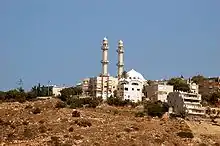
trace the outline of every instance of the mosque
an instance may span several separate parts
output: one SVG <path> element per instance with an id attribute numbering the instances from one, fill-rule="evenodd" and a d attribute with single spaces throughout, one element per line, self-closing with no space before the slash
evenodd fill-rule
<path id="1" fill-rule="evenodd" d="M 125 100 L 126 99 L 136 102 L 141 101 L 143 96 L 142 90 L 144 85 L 146 81 L 142 75 L 133 69 L 127 72 L 124 72 L 124 45 L 122 40 L 118 40 L 118 47 L 117 51 L 118 55 L 117 72 L 117 76 L 116 77 L 112 76 L 108 73 L 108 49 L 109 51 L 108 39 L 105 37 L 102 42 L 101 51 L 102 49 L 102 58 L 101 62 L 102 66 L 102 71 L 100 75 L 99 76 L 83 79 L 82 83 L 81 84 L 83 92 L 84 95 L 96 97 L 102 97 L 104 101 L 108 97 L 112 96 L 116 96 L 121 98 Z"/>

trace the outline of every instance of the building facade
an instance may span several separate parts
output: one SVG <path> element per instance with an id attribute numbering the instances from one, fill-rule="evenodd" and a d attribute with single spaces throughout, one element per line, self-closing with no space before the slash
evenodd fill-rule
<path id="1" fill-rule="evenodd" d="M 133 102 L 135 102 L 142 101 L 143 93 L 143 88 L 145 81 L 144 77 L 139 73 L 132 69 L 126 74 L 126 78 L 121 78 L 119 81 L 117 89 L 117 96 L 124 100 L 129 100 Z"/>
<path id="2" fill-rule="evenodd" d="M 63 87 L 53 86 L 52 89 L 52 94 L 55 96 L 60 96 L 62 94 L 59 92 L 67 87 Z"/>
<path id="3" fill-rule="evenodd" d="M 167 97 L 170 92 L 173 92 L 173 86 L 171 85 L 167 85 L 164 83 L 157 83 L 159 84 L 155 84 L 148 86 L 145 87 L 145 95 L 147 98 L 148 99 L 152 101 L 158 101 L 167 102 Z"/>
<path id="4" fill-rule="evenodd" d="M 102 97 L 105 101 L 107 98 L 108 97 L 113 96 L 114 92 L 114 90 L 116 90 L 117 89 L 118 79 L 114 77 L 110 76 L 100 76 L 96 77 L 90 78 L 89 83 L 88 90 L 89 88 L 90 96 L 97 97 Z"/>
<path id="5" fill-rule="evenodd" d="M 185 114 L 185 113 L 191 115 L 204 115 L 205 113 L 205 108 L 202 107 L 201 102 L 201 95 L 197 93 L 190 93 L 178 91 L 176 91 L 168 94 L 167 101 L 170 108 L 172 109 L 171 112 L 178 115 Z"/>

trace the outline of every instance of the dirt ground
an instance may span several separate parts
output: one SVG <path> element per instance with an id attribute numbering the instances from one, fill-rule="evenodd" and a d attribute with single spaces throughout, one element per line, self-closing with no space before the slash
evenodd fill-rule
<path id="1" fill-rule="evenodd" d="M 55 108 L 56 103 L 58 102 L 57 99 L 47 99 L 49 100 L 44 100 L 32 102 L 18 103 L 4 103 L 0 104 L 0 143 L 2 146 L 6 145 L 13 146 L 35 146 L 44 145 L 53 146 L 72 146 L 76 145 L 85 146 L 119 146 L 117 145 L 126 146 L 153 146 L 162 145 L 167 146 L 204 145 L 220 145 L 220 133 L 198 133 L 195 129 L 201 126 L 194 127 L 188 122 L 187 124 L 184 120 L 178 119 L 173 119 L 163 120 L 155 118 L 143 117 L 135 117 L 135 113 L 138 109 L 126 108 L 119 108 L 107 106 L 101 106 L 94 109 L 82 108 L 76 110 L 80 112 L 80 117 L 72 117 L 72 113 L 75 109 L 65 108 Z M 183 138 L 179 136 L 179 132 L 189 132 L 193 132 L 195 136 L 190 138 Z"/>

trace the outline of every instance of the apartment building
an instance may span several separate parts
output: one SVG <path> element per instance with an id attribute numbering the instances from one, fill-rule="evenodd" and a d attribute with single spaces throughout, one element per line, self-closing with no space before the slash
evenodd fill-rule
<path id="1" fill-rule="evenodd" d="M 112 97 L 114 93 L 114 90 L 118 89 L 117 88 L 118 80 L 119 79 L 112 76 L 100 76 L 96 77 L 90 78 L 88 86 L 88 91 L 89 91 L 91 96 L 97 97 L 101 97 L 105 100 L 112 95 Z"/>
<path id="2" fill-rule="evenodd" d="M 173 86 L 171 85 L 167 85 L 166 83 L 162 82 L 157 82 L 159 83 L 148 86 L 145 86 L 145 95 L 147 98 L 148 99 L 152 101 L 158 101 L 167 102 L 167 95 L 171 92 L 173 92 Z"/>
<path id="3" fill-rule="evenodd" d="M 186 113 L 192 115 L 204 115 L 205 113 L 205 109 L 201 104 L 201 95 L 197 93 L 190 93 L 178 91 L 174 91 L 174 92 L 169 93 L 167 99 L 168 104 L 171 109 L 172 109 L 171 112 L 177 115 L 180 115 Z"/>

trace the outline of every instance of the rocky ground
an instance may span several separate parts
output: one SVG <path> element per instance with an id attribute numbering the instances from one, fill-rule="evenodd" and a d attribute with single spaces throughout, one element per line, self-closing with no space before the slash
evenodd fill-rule
<path id="1" fill-rule="evenodd" d="M 47 99 L 49 100 L 44 100 L 32 102 L 18 103 L 0 103 L 0 139 L 1 145 L 23 146 L 27 145 L 70 146 L 74 145 L 87 146 L 115 146 L 119 145 L 134 146 L 151 146 L 162 145 L 171 146 L 198 145 L 202 146 L 209 145 L 220 145 L 220 135 L 215 133 L 209 134 L 195 134 L 186 123 L 186 122 L 180 119 L 167 119 L 169 120 L 154 119 L 146 117 L 135 117 L 134 114 L 138 109 L 126 108 L 118 108 L 106 106 L 101 106 L 94 109 L 77 109 L 78 112 L 68 108 L 56 108 L 57 99 Z M 80 115 L 79 117 L 78 111 Z"/>

